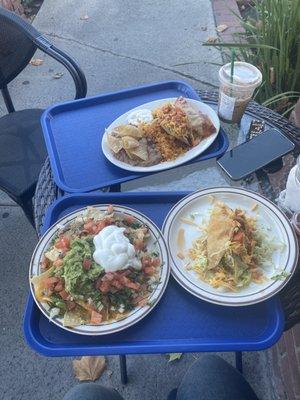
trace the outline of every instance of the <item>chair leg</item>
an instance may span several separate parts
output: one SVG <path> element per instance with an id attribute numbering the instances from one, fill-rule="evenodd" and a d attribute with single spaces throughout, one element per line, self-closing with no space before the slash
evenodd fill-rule
<path id="1" fill-rule="evenodd" d="M 33 227 L 35 229 L 34 213 L 33 204 L 33 198 L 35 190 L 36 185 L 34 184 L 19 198 L 15 201 L 21 206 L 25 215 L 30 223 Z"/>
<path id="2" fill-rule="evenodd" d="M 243 368 L 242 357 L 242 353 L 241 351 L 237 351 L 236 353 L 235 351 L 235 360 L 236 368 L 242 375 L 243 373 Z"/>
<path id="3" fill-rule="evenodd" d="M 127 355 L 119 355 L 120 370 L 121 376 L 121 380 L 122 384 L 126 385 L 128 381 L 127 371 L 126 356 Z"/>
<path id="4" fill-rule="evenodd" d="M 33 207 L 32 198 L 31 198 L 26 201 L 22 202 L 22 204 L 20 204 L 26 217 L 31 225 L 35 228 L 34 215 Z"/>

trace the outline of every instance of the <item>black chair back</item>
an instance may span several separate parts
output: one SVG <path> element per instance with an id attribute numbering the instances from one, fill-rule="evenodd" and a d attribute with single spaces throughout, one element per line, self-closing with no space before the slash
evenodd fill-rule
<path id="1" fill-rule="evenodd" d="M 37 48 L 37 47 L 24 33 L 23 24 L 21 25 L 12 18 L 12 14 L 1 8 L 0 11 L 0 89 L 3 89 L 10 82 L 24 69 L 31 59 Z M 23 21 L 20 17 L 17 19 Z"/>

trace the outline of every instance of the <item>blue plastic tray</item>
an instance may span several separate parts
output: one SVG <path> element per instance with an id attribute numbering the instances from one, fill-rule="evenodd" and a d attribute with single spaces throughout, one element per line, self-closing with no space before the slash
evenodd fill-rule
<path id="1" fill-rule="evenodd" d="M 197 93 L 188 85 L 182 82 L 174 81 L 169 81 L 162 83 L 111 93 L 52 106 L 43 113 L 41 120 L 42 126 L 55 182 L 64 191 L 69 193 L 80 192 L 87 192 L 111 185 L 118 184 L 147 175 L 147 173 L 134 173 L 122 169 L 115 166 L 106 159 L 101 150 L 101 142 L 104 131 L 117 117 L 129 110 L 144 103 L 158 99 L 180 96 L 199 100 Z M 204 153 L 188 163 L 193 163 L 222 155 L 228 149 L 228 139 L 222 128 L 214 143 Z"/>
<path id="2" fill-rule="evenodd" d="M 283 331 L 283 315 L 279 299 L 273 298 L 263 303 L 247 307 L 234 308 L 219 306 L 207 303 L 196 298 L 189 294 L 171 278 L 163 298 L 151 313 L 134 326 L 121 332 L 101 337 L 82 336 L 65 331 L 50 322 L 40 312 L 30 294 L 27 305 L 24 320 L 24 331 L 27 342 L 36 351 L 46 356 L 61 356 L 115 354 L 213 351 L 233 351 L 260 350 L 271 346 L 279 339 Z M 119 204 L 134 208 L 144 213 L 161 226 L 168 210 L 187 193 L 166 193 L 116 193 L 73 195 L 64 197 L 54 203 L 47 213 L 44 230 L 48 228 L 58 219 L 70 212 L 87 205 L 106 203 Z"/>

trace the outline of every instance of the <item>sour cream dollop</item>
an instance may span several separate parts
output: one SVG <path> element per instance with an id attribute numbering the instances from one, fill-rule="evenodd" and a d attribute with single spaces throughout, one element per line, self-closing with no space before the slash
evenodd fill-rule
<path id="1" fill-rule="evenodd" d="M 127 120 L 129 124 L 135 125 L 137 126 L 142 123 L 148 123 L 152 122 L 153 118 L 151 110 L 147 109 L 140 109 L 132 112 L 127 116 Z"/>
<path id="2" fill-rule="evenodd" d="M 95 262 L 103 267 L 106 272 L 113 272 L 131 267 L 140 270 L 142 266 L 140 260 L 136 257 L 136 253 L 134 247 L 129 240 L 124 234 L 125 228 L 118 227 L 114 225 L 110 225 L 101 230 L 94 238 L 93 241 L 95 246 L 95 250 L 93 256 Z"/>

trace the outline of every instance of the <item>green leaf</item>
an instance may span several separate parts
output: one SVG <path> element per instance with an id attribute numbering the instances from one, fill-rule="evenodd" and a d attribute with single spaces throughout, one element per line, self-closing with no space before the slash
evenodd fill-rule
<path id="1" fill-rule="evenodd" d="M 271 97 L 264 102 L 263 101 L 262 105 L 266 106 L 279 101 L 283 99 L 284 98 L 290 99 L 291 98 L 296 98 L 300 97 L 300 92 L 290 91 L 282 93 L 281 93 Z"/>
<path id="2" fill-rule="evenodd" d="M 291 274 L 285 271 L 283 271 L 277 274 L 272 276 L 271 279 L 276 281 L 280 280 L 282 281 L 286 279 L 287 277 L 291 275 Z"/>
<path id="3" fill-rule="evenodd" d="M 205 42 L 201 44 L 204 46 L 212 46 L 216 47 L 233 48 L 259 48 L 270 49 L 274 50 L 279 51 L 279 49 L 273 46 L 268 45 L 264 44 L 254 43 L 207 43 Z"/>
<path id="4" fill-rule="evenodd" d="M 169 363 L 174 361 L 177 360 L 181 359 L 181 358 L 183 354 L 184 353 L 169 353 L 168 356 L 169 359 L 168 360 Z"/>
<path id="5" fill-rule="evenodd" d="M 297 104 L 293 104 L 292 106 L 285 110 L 282 114 L 284 116 L 288 115 L 291 111 L 293 111 L 296 105 Z"/>

